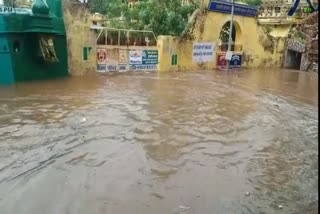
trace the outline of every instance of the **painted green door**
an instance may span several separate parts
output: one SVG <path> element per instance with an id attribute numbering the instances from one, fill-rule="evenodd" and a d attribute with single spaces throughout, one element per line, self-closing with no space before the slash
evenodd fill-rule
<path id="1" fill-rule="evenodd" d="M 3 34 L 0 38 L 0 84 L 11 84 L 15 82 L 13 71 L 11 56 L 7 39 Z"/>

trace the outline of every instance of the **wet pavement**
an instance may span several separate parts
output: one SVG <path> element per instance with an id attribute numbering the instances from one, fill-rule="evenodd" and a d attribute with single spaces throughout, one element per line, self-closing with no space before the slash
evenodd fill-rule
<path id="1" fill-rule="evenodd" d="M 161 74 L 149 73 L 87 76 L 67 79 L 18 84 L 14 86 L 0 88 L 0 214 L 6 214 L 149 214 L 207 214 L 252 213 L 256 214 L 283 213 L 318 213 L 318 74 L 268 70 L 262 71 L 177 73 Z"/>

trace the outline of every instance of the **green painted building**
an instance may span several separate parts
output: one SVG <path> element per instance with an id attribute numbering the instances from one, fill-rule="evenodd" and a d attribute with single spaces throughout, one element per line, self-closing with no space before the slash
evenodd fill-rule
<path id="1" fill-rule="evenodd" d="M 11 84 L 16 82 L 65 77 L 68 76 L 67 47 L 66 40 L 66 33 L 63 20 L 61 0 L 33 0 L 30 8 L 19 5 L 15 5 L 16 1 L 0 1 L 0 84 Z"/>

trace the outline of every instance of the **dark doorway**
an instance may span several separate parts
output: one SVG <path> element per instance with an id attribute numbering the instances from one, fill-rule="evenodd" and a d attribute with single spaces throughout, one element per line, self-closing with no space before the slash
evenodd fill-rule
<path id="1" fill-rule="evenodd" d="M 17 40 L 15 40 L 13 44 L 13 49 L 15 53 L 21 52 L 20 51 L 20 42 Z"/>
<path id="2" fill-rule="evenodd" d="M 220 39 L 222 43 L 221 48 L 222 50 L 226 50 L 228 46 L 230 27 L 230 20 L 223 25 L 223 26 L 220 32 L 220 36 L 219 39 Z M 234 25 L 232 25 L 232 34 L 231 36 L 232 40 L 232 44 L 231 48 L 232 52 L 234 50 L 234 46 L 236 39 L 236 29 Z"/>
<path id="3" fill-rule="evenodd" d="M 302 55 L 302 53 L 295 51 L 291 50 L 287 50 L 287 52 L 285 62 L 285 68 L 293 69 L 296 70 L 300 70 L 301 61 Z"/>

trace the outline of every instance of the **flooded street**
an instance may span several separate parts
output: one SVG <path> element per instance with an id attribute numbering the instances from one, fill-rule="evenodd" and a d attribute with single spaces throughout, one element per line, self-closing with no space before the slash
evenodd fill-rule
<path id="1" fill-rule="evenodd" d="M 181 214 L 248 214 L 299 213 L 318 214 L 318 74 L 268 70 L 264 71 L 176 73 L 161 74 L 151 73 L 106 75 L 75 77 L 69 79 L 17 84 L 9 87 L 0 87 L 0 214 Z"/>

